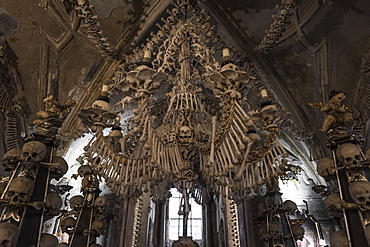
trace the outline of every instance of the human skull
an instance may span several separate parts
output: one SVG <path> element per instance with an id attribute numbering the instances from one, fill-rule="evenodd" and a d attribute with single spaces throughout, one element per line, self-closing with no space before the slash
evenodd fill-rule
<path id="1" fill-rule="evenodd" d="M 293 224 L 291 227 L 293 235 L 294 235 L 295 240 L 303 240 L 303 238 L 305 231 L 303 227 L 299 224 Z"/>
<path id="2" fill-rule="evenodd" d="M 18 164 L 22 159 L 22 150 L 18 149 L 12 149 L 5 153 L 1 161 L 5 171 L 11 171 L 15 169 Z"/>
<path id="3" fill-rule="evenodd" d="M 287 9 L 295 7 L 296 5 L 294 0 L 282 0 L 282 2 L 281 6 L 282 6 Z"/>
<path id="4" fill-rule="evenodd" d="M 330 169 L 334 168 L 335 166 L 334 161 L 333 159 L 328 157 L 323 157 L 319 162 L 317 166 L 317 171 L 320 176 L 325 178 L 332 174 L 331 173 Z"/>
<path id="5" fill-rule="evenodd" d="M 96 100 L 92 105 L 93 108 L 100 109 L 106 111 L 110 111 L 110 107 L 109 103 L 103 100 Z"/>
<path id="6" fill-rule="evenodd" d="M 277 206 L 275 202 L 275 198 L 273 197 L 267 197 L 266 199 L 266 203 L 265 201 L 268 210 L 272 212 L 276 211 L 277 210 Z"/>
<path id="7" fill-rule="evenodd" d="M 167 21 L 167 22 L 169 25 L 173 25 L 175 22 L 175 18 L 172 16 L 168 16 Z"/>
<path id="8" fill-rule="evenodd" d="M 42 233 L 41 236 L 39 246 L 42 247 L 57 247 L 58 245 L 58 241 L 57 237 L 51 234 L 47 233 Z"/>
<path id="9" fill-rule="evenodd" d="M 73 196 L 70 200 L 70 208 L 73 210 L 77 210 L 81 208 L 82 208 L 84 201 L 84 197 L 81 195 L 77 195 Z"/>
<path id="10" fill-rule="evenodd" d="M 350 167 L 360 165 L 361 160 L 362 162 L 362 157 L 359 148 L 355 145 L 350 143 L 346 143 L 339 146 L 336 152 L 340 162 L 345 166 L 349 166 Z"/>
<path id="11" fill-rule="evenodd" d="M 56 169 L 52 169 L 51 172 L 51 176 L 50 174 L 51 179 L 54 179 L 59 180 L 67 173 L 68 169 L 68 165 L 64 158 L 60 156 L 54 156 L 52 160 L 52 163 L 58 163 L 59 165 L 60 166 Z"/>
<path id="12" fill-rule="evenodd" d="M 91 173 L 92 172 L 92 168 L 88 165 L 83 165 L 78 168 L 78 173 L 80 177 L 83 177 Z"/>
<path id="13" fill-rule="evenodd" d="M 282 19 L 280 20 L 285 20 L 287 19 L 289 15 L 289 11 L 285 9 L 279 9 L 278 11 L 277 18 Z"/>
<path id="14" fill-rule="evenodd" d="M 277 238 L 277 237 L 281 236 L 282 232 L 282 227 L 280 223 L 281 222 L 276 221 L 272 221 L 270 224 L 270 234 L 273 238 Z"/>
<path id="15" fill-rule="evenodd" d="M 196 20 L 199 24 L 203 24 L 204 21 L 206 21 L 206 18 L 204 14 L 200 14 L 196 16 Z"/>
<path id="16" fill-rule="evenodd" d="M 191 142 L 192 138 L 192 132 L 190 128 L 191 127 L 185 126 L 181 126 L 179 130 L 179 142 L 183 144 L 189 144 Z"/>
<path id="17" fill-rule="evenodd" d="M 162 26 L 162 30 L 167 34 L 169 34 L 170 30 L 171 32 L 171 27 L 169 25 L 165 24 Z"/>
<path id="18" fill-rule="evenodd" d="M 107 201 L 106 197 L 102 196 L 100 196 L 96 198 L 94 203 L 94 207 L 98 210 L 99 213 L 104 213 L 107 206 Z"/>
<path id="19" fill-rule="evenodd" d="M 267 231 L 267 226 L 262 226 L 259 231 L 260 239 L 266 241 L 269 239 L 269 235 Z"/>
<path id="20" fill-rule="evenodd" d="M 47 209 L 47 213 L 45 213 L 49 216 L 55 216 L 60 214 L 60 211 L 59 211 L 63 204 L 62 200 L 60 196 L 57 192 L 53 191 L 49 191 L 46 197 L 45 204 L 45 205 Z"/>
<path id="21" fill-rule="evenodd" d="M 31 141 L 26 143 L 25 143 L 22 148 L 22 159 L 27 162 L 39 162 L 43 160 L 46 156 L 46 146 L 42 143 L 38 141 Z"/>
<path id="22" fill-rule="evenodd" d="M 297 207 L 296 203 L 290 200 L 287 200 L 283 202 L 283 208 L 286 212 L 288 215 L 292 215 L 297 211 Z"/>
<path id="23" fill-rule="evenodd" d="M 73 234 L 76 226 L 77 222 L 72 216 L 67 216 L 69 217 L 62 218 L 60 222 L 60 227 L 62 231 L 63 234 L 64 232 L 70 235 Z"/>
<path id="24" fill-rule="evenodd" d="M 349 243 L 346 232 L 344 230 L 340 230 L 335 232 L 330 236 L 330 247 L 349 247 Z"/>
<path id="25" fill-rule="evenodd" d="M 370 182 L 361 180 L 360 180 L 358 181 L 357 181 L 350 183 L 349 187 L 349 191 L 351 196 L 355 203 L 367 210 L 370 210 Z"/>
<path id="26" fill-rule="evenodd" d="M 161 30 L 160 29 L 157 33 L 157 36 L 159 40 L 163 40 L 165 37 L 165 35 L 163 31 Z"/>
<path id="27" fill-rule="evenodd" d="M 327 196 L 324 201 L 324 206 L 326 210 L 335 212 L 336 211 L 341 211 L 342 209 L 342 205 L 340 195 L 338 192 L 333 192 Z"/>
<path id="28" fill-rule="evenodd" d="M 265 202 L 261 202 L 258 207 L 259 213 L 261 215 L 265 214 L 268 210 L 267 206 Z"/>
<path id="29" fill-rule="evenodd" d="M 19 232 L 18 228 L 14 225 L 10 223 L 5 222 L 1 222 L 3 223 L 0 223 L 0 246 L 11 247 L 15 247 L 16 245 L 17 240 Z"/>
<path id="30" fill-rule="evenodd" d="M 104 235 L 105 233 L 106 228 L 106 224 L 105 221 L 104 221 L 100 219 L 95 219 L 92 224 L 91 226 L 92 230 L 96 232 L 99 235 Z"/>
<path id="31" fill-rule="evenodd" d="M 173 8 L 171 11 L 173 16 L 175 16 L 177 19 L 180 15 L 180 12 L 178 8 Z"/>
<path id="32" fill-rule="evenodd" d="M 17 206 L 23 205 L 21 204 L 24 203 L 28 202 L 32 194 L 34 186 L 34 182 L 32 179 L 25 177 L 16 177 L 11 181 L 7 192 L 6 191 L 5 199 L 9 201 L 9 204 Z"/>

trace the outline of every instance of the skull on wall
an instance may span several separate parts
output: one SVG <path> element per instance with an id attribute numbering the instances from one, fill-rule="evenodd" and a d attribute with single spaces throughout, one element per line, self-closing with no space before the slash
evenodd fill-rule
<path id="1" fill-rule="evenodd" d="M 367 210 L 370 210 L 370 182 L 361 180 L 359 181 L 357 181 L 350 183 L 349 187 L 349 191 L 351 196 L 355 203 Z"/>
<path id="2" fill-rule="evenodd" d="M 292 215 L 297 211 L 297 207 L 296 203 L 290 200 L 287 200 L 283 202 L 283 208 L 286 212 L 288 215 Z"/>
<path id="3" fill-rule="evenodd" d="M 295 240 L 303 240 L 303 238 L 305 231 L 303 227 L 299 224 L 293 224 L 291 227 L 293 235 L 294 235 Z"/>
<path id="4" fill-rule="evenodd" d="M 330 237 L 330 247 L 349 247 L 349 242 L 345 231 L 344 230 L 340 230 L 333 233 Z"/>
<path id="5" fill-rule="evenodd" d="M 323 157 L 319 162 L 317 166 L 317 171 L 320 176 L 324 178 L 325 178 L 332 174 L 330 170 L 331 169 L 335 167 L 334 161 L 333 159 L 328 157 Z"/>
<path id="6" fill-rule="evenodd" d="M 265 201 L 268 210 L 272 212 L 276 211 L 277 210 L 277 206 L 275 202 L 275 198 L 273 197 L 267 197 L 266 199 L 266 203 Z"/>
<path id="7" fill-rule="evenodd" d="M 267 206 L 265 202 L 261 202 L 259 205 L 258 210 L 260 211 L 258 211 L 260 215 L 261 215 L 265 214 L 268 210 Z"/>
<path id="8" fill-rule="evenodd" d="M 19 231 L 17 227 L 11 223 L 3 222 L 4 223 L 0 223 L 0 246 L 11 247 L 15 247 L 18 237 Z"/>
<path id="9" fill-rule="evenodd" d="M 338 192 L 333 192 L 327 196 L 324 201 L 324 205 L 326 210 L 335 212 L 336 211 L 341 211 L 342 209 L 342 205 L 341 201 L 342 201 Z"/>
<path id="10" fill-rule="evenodd" d="M 58 193 L 54 191 L 49 191 L 46 197 L 46 200 L 45 205 L 47 209 L 47 211 L 45 215 L 50 216 L 55 216 L 60 214 L 60 208 L 61 208 L 63 204 L 62 199 Z"/>
<path id="11" fill-rule="evenodd" d="M 80 210 L 78 209 L 82 208 L 84 201 L 84 197 L 81 195 L 77 195 L 73 196 L 69 201 L 70 201 L 70 208 L 73 210 Z"/>
<path id="12" fill-rule="evenodd" d="M 110 111 L 110 106 L 108 102 L 103 100 L 96 100 L 92 105 L 93 108 L 100 109 L 106 111 Z"/>
<path id="13" fill-rule="evenodd" d="M 5 171 L 11 171 L 15 169 L 18 164 L 22 159 L 22 150 L 18 149 L 12 149 L 5 153 L 1 161 Z"/>
<path id="14" fill-rule="evenodd" d="M 100 219 L 95 219 L 92 224 L 91 226 L 92 230 L 96 232 L 99 235 L 104 235 L 105 233 L 106 228 L 106 224 L 105 221 L 104 221 Z"/>
<path id="15" fill-rule="evenodd" d="M 27 203 L 29 200 L 32 194 L 34 186 L 34 182 L 32 179 L 25 177 L 16 177 L 11 181 L 7 192 L 6 191 L 5 199 L 9 201 L 9 204 L 17 206 L 19 206 L 23 203 Z"/>
<path id="16" fill-rule="evenodd" d="M 183 144 L 187 144 L 191 143 L 192 139 L 192 132 L 190 128 L 191 127 L 185 126 L 181 126 L 179 130 L 179 134 L 178 139 L 179 137 L 179 142 Z"/>
<path id="17" fill-rule="evenodd" d="M 102 196 L 100 196 L 96 198 L 94 203 L 94 207 L 96 208 L 99 213 L 104 213 L 106 209 L 107 205 L 107 201 L 106 197 Z"/>
<path id="18" fill-rule="evenodd" d="M 267 226 L 262 226 L 259 230 L 260 239 L 266 241 L 268 240 L 270 236 L 269 235 L 267 231 Z"/>
<path id="19" fill-rule="evenodd" d="M 359 148 L 355 145 L 350 143 L 346 143 L 339 146 L 336 152 L 340 162 L 344 165 L 347 166 L 355 166 L 360 165 L 361 160 L 362 162 L 362 157 Z"/>
<path id="20" fill-rule="evenodd" d="M 69 217 L 62 218 L 60 222 L 60 227 L 62 231 L 63 234 L 64 232 L 70 235 L 73 234 L 77 223 L 75 219 L 71 216 L 67 216 Z"/>
<path id="21" fill-rule="evenodd" d="M 58 241 L 57 237 L 51 234 L 47 233 L 42 233 L 41 236 L 39 246 L 42 247 L 57 247 L 58 245 Z"/>
<path id="22" fill-rule="evenodd" d="M 59 165 L 60 166 L 56 169 L 52 169 L 51 171 L 50 178 L 53 179 L 59 180 L 61 178 L 67 173 L 68 169 L 68 165 L 64 158 L 60 156 L 54 156 L 52 160 L 52 163 L 58 163 Z"/>
<path id="23" fill-rule="evenodd" d="M 276 221 L 272 221 L 270 224 L 270 235 L 274 238 L 280 237 L 282 233 L 282 227 L 280 223 L 281 222 Z"/>
<path id="24" fill-rule="evenodd" d="M 89 174 L 91 174 L 92 170 L 92 168 L 88 165 L 83 165 L 78 168 L 78 173 L 80 177 L 83 177 Z"/>
<path id="25" fill-rule="evenodd" d="M 39 162 L 43 160 L 46 156 L 46 146 L 42 143 L 38 141 L 31 141 L 26 143 L 25 143 L 22 148 L 22 159 L 27 162 Z"/>

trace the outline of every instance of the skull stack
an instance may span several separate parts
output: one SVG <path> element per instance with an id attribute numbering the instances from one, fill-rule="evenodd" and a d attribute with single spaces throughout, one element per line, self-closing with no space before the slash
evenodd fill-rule
<path id="1" fill-rule="evenodd" d="M 327 184 L 324 189 L 318 192 L 325 196 L 325 208 L 329 211 L 333 212 L 341 218 L 343 229 L 332 234 L 330 242 L 332 246 L 349 246 L 356 247 L 365 246 L 369 237 L 366 230 L 362 231 L 368 227 L 370 212 L 370 183 L 367 178 L 368 168 L 369 162 L 359 147 L 363 141 L 363 137 L 352 134 L 351 128 L 354 123 L 352 119 L 352 112 L 342 102 L 345 97 L 345 93 L 341 91 L 334 91 L 330 94 L 328 103 L 321 106 L 320 110 L 327 113 L 320 131 L 325 132 L 328 140 L 327 146 L 331 151 L 331 157 L 325 157 L 320 160 L 317 167 L 317 173 L 326 180 Z"/>

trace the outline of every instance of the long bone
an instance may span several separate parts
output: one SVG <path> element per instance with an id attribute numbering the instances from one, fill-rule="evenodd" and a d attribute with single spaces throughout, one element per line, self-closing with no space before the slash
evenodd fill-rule
<path id="1" fill-rule="evenodd" d="M 244 127 L 239 125 L 237 121 L 235 120 L 238 118 L 233 118 L 233 120 L 232 120 L 236 129 L 240 134 L 243 138 L 244 141 L 246 141 L 250 138 L 246 138 L 245 134 L 243 133 L 246 132 L 248 130 L 244 125 Z M 243 129 L 246 131 L 241 130 Z"/>
<path id="2" fill-rule="evenodd" d="M 169 159 L 168 150 L 167 152 L 167 147 L 163 147 L 161 154 L 164 165 L 164 169 L 162 169 L 162 172 L 166 173 L 170 172 Z"/>
<path id="3" fill-rule="evenodd" d="M 137 162 L 139 162 L 135 159 L 132 160 L 132 161 L 130 174 L 129 178 L 128 185 L 133 185 L 134 178 L 134 174 L 137 168 Z"/>
<path id="4" fill-rule="evenodd" d="M 122 178 L 122 182 L 123 186 L 127 186 L 128 182 L 129 171 L 131 166 L 133 165 L 131 164 L 133 160 L 132 159 L 128 159 L 127 162 L 126 166 L 126 170 L 124 178 Z"/>
<path id="5" fill-rule="evenodd" d="M 239 149 L 245 149 L 245 146 L 243 142 L 240 138 L 241 135 L 243 139 L 243 140 L 247 140 L 247 136 L 244 135 L 244 133 L 240 134 L 240 137 L 237 133 L 233 126 L 232 124 L 230 128 L 232 132 L 237 140 L 239 145 Z M 235 143 L 235 140 L 234 141 Z"/>
<path id="6" fill-rule="evenodd" d="M 234 138 L 231 133 L 232 132 L 228 132 L 226 138 L 230 139 L 230 140 L 233 145 L 233 149 L 234 149 L 237 156 L 240 156 L 241 154 L 241 153 L 237 144 Z M 232 150 L 231 147 L 230 149 Z"/>
<path id="7" fill-rule="evenodd" d="M 243 117 L 247 122 L 251 119 L 250 118 L 244 110 L 239 104 L 238 102 L 235 102 L 236 110 L 239 115 L 241 115 L 241 117 Z"/>
<path id="8" fill-rule="evenodd" d="M 188 93 L 184 93 L 185 97 L 186 105 L 186 109 L 191 109 L 192 110 L 190 106 L 189 107 L 189 102 Z"/>
<path id="9" fill-rule="evenodd" d="M 143 130 L 142 136 L 140 137 L 140 141 L 145 141 L 146 139 L 146 133 L 150 131 L 148 130 L 149 126 L 149 115 L 147 114 L 145 118 Z"/>
<path id="10" fill-rule="evenodd" d="M 194 99 L 193 98 L 194 107 L 196 112 L 200 112 L 201 110 L 201 108 L 198 101 L 198 97 L 194 94 L 192 94 L 192 96 Z"/>
<path id="11" fill-rule="evenodd" d="M 127 166 L 124 164 L 127 162 L 125 158 L 122 156 L 120 156 L 120 165 L 121 165 L 120 169 L 119 176 L 116 180 L 116 189 L 120 184 L 121 186 L 121 182 L 124 176 L 127 169 Z"/>
<path id="12" fill-rule="evenodd" d="M 211 147 L 209 160 L 210 162 L 209 166 L 212 166 L 214 162 L 214 157 L 215 145 L 214 141 L 215 142 L 216 123 L 217 118 L 218 117 L 214 116 L 212 118 L 212 132 Z"/>
<path id="13" fill-rule="evenodd" d="M 257 185 L 256 180 L 256 175 L 254 167 L 255 164 L 252 164 L 250 167 L 251 173 L 252 183 L 252 187 L 256 186 Z"/>
<path id="14" fill-rule="evenodd" d="M 227 163 L 227 167 L 226 171 L 228 171 L 228 169 L 233 167 L 233 159 L 230 154 L 229 151 L 226 146 L 225 141 L 220 145 L 220 149 L 222 153 L 226 158 L 228 162 Z"/>
<path id="15" fill-rule="evenodd" d="M 232 159 L 232 164 L 235 164 L 239 162 L 238 158 L 234 156 L 236 155 L 235 154 L 229 140 L 228 135 L 226 135 L 224 139 L 224 146 L 227 151 Z M 240 153 L 237 147 L 235 147 L 236 152 Z"/>
<path id="16" fill-rule="evenodd" d="M 264 157 L 265 161 L 270 169 L 271 170 L 271 174 L 274 175 L 276 174 L 275 169 L 274 170 L 272 163 L 273 165 L 272 157 L 269 155 L 267 155 Z"/>
<path id="17" fill-rule="evenodd" d="M 140 177 L 140 172 L 143 168 L 143 159 L 139 159 L 138 162 L 136 172 L 134 175 L 133 173 L 134 177 L 133 181 L 135 186 L 139 186 L 140 188 L 139 184 L 139 180 L 141 176 Z"/>
<path id="18" fill-rule="evenodd" d="M 179 164 L 173 151 L 172 149 L 171 151 L 169 146 L 167 149 L 167 154 L 169 157 L 168 156 L 169 162 L 169 167 L 170 167 L 169 171 L 175 174 L 179 174 L 182 167 L 179 168 L 178 165 Z"/>
<path id="19" fill-rule="evenodd" d="M 181 156 L 178 146 L 175 146 L 175 153 L 174 151 L 176 158 L 175 163 L 177 164 L 181 164 L 180 163 L 182 164 L 182 159 Z M 180 173 L 180 170 L 178 166 L 176 167 L 177 169 L 177 173 Z"/>
<path id="20" fill-rule="evenodd" d="M 234 177 L 234 180 L 239 181 L 240 181 L 242 175 L 244 170 L 245 170 L 245 168 L 246 164 L 244 163 L 243 162 L 239 168 L 238 172 L 237 173 Z"/>
<path id="21" fill-rule="evenodd" d="M 215 163 L 218 164 L 218 170 L 218 174 L 219 176 L 223 175 L 226 170 L 226 167 L 225 167 L 227 164 L 228 163 L 225 156 L 222 153 L 220 149 L 218 149 L 216 153 L 218 157 L 218 161 L 220 162 L 216 163 L 218 162 Z"/>
<path id="22" fill-rule="evenodd" d="M 111 169 L 110 172 L 108 172 L 107 176 L 108 180 L 112 183 L 117 180 L 117 176 L 119 175 L 118 169 L 119 171 L 120 156 L 117 155 L 112 158 L 112 162 L 113 164 Z"/>
<path id="23" fill-rule="evenodd" d="M 276 166 L 275 170 L 278 174 L 279 173 L 281 172 L 280 167 L 280 166 L 284 166 L 283 165 L 282 161 L 278 158 L 280 156 L 278 155 L 283 155 L 285 152 L 285 150 L 281 150 L 282 146 L 278 145 L 277 147 L 274 147 L 270 150 L 272 150 L 273 154 L 270 155 L 273 157 L 271 157 L 274 164 L 275 164 L 275 157 L 276 159 L 278 164 L 276 164 Z M 282 153 L 278 153 L 278 150 L 283 151 Z"/>

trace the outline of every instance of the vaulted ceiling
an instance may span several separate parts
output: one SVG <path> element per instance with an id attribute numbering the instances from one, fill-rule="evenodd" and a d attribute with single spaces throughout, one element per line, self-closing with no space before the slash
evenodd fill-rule
<path id="1" fill-rule="evenodd" d="M 289 9 L 288 21 L 283 26 L 283 30 L 273 30 L 273 25 L 281 16 L 278 7 L 293 1 L 265 0 L 242 1 L 230 0 L 210 0 L 199 3 L 211 17 L 210 21 L 220 33 L 226 44 L 241 52 L 241 60 L 251 59 L 260 71 L 262 78 L 278 103 L 291 113 L 294 125 L 289 127 L 290 138 L 305 139 L 312 143 L 322 143 L 323 135 L 318 133 L 324 114 L 317 109 L 309 106 L 308 103 L 327 102 L 330 91 L 336 89 L 347 92 L 346 105 L 354 110 L 356 118 L 360 124 L 364 123 L 370 111 L 367 101 L 370 96 L 368 87 L 369 77 L 366 73 L 369 66 L 364 58 L 369 57 L 370 41 L 370 4 L 369 0 L 295 0 L 296 6 Z M 48 93 L 56 93 L 61 103 L 72 97 L 78 104 L 66 121 L 60 134 L 67 138 L 74 138 L 81 134 L 78 129 L 81 125 L 76 115 L 81 109 L 91 104 L 100 93 L 102 84 L 108 84 L 124 57 L 136 47 L 144 43 L 158 28 L 155 23 L 168 16 L 166 9 L 172 2 L 168 0 L 90 0 L 91 10 L 99 36 L 100 42 L 86 30 L 80 10 L 73 9 L 77 2 L 73 0 L 47 0 L 31 1 L 5 0 L 0 7 L 0 36 L 3 40 L 7 59 L 11 69 L 6 72 L 11 76 L 2 79 L 10 95 L 17 96 L 25 112 L 28 124 L 31 124 L 36 112 L 43 108 L 42 98 Z M 245 96 L 257 105 L 256 97 L 258 93 L 250 91 Z M 271 39 L 272 34 L 282 35 L 277 39 Z M 319 156 L 321 150 L 310 150 Z"/>

